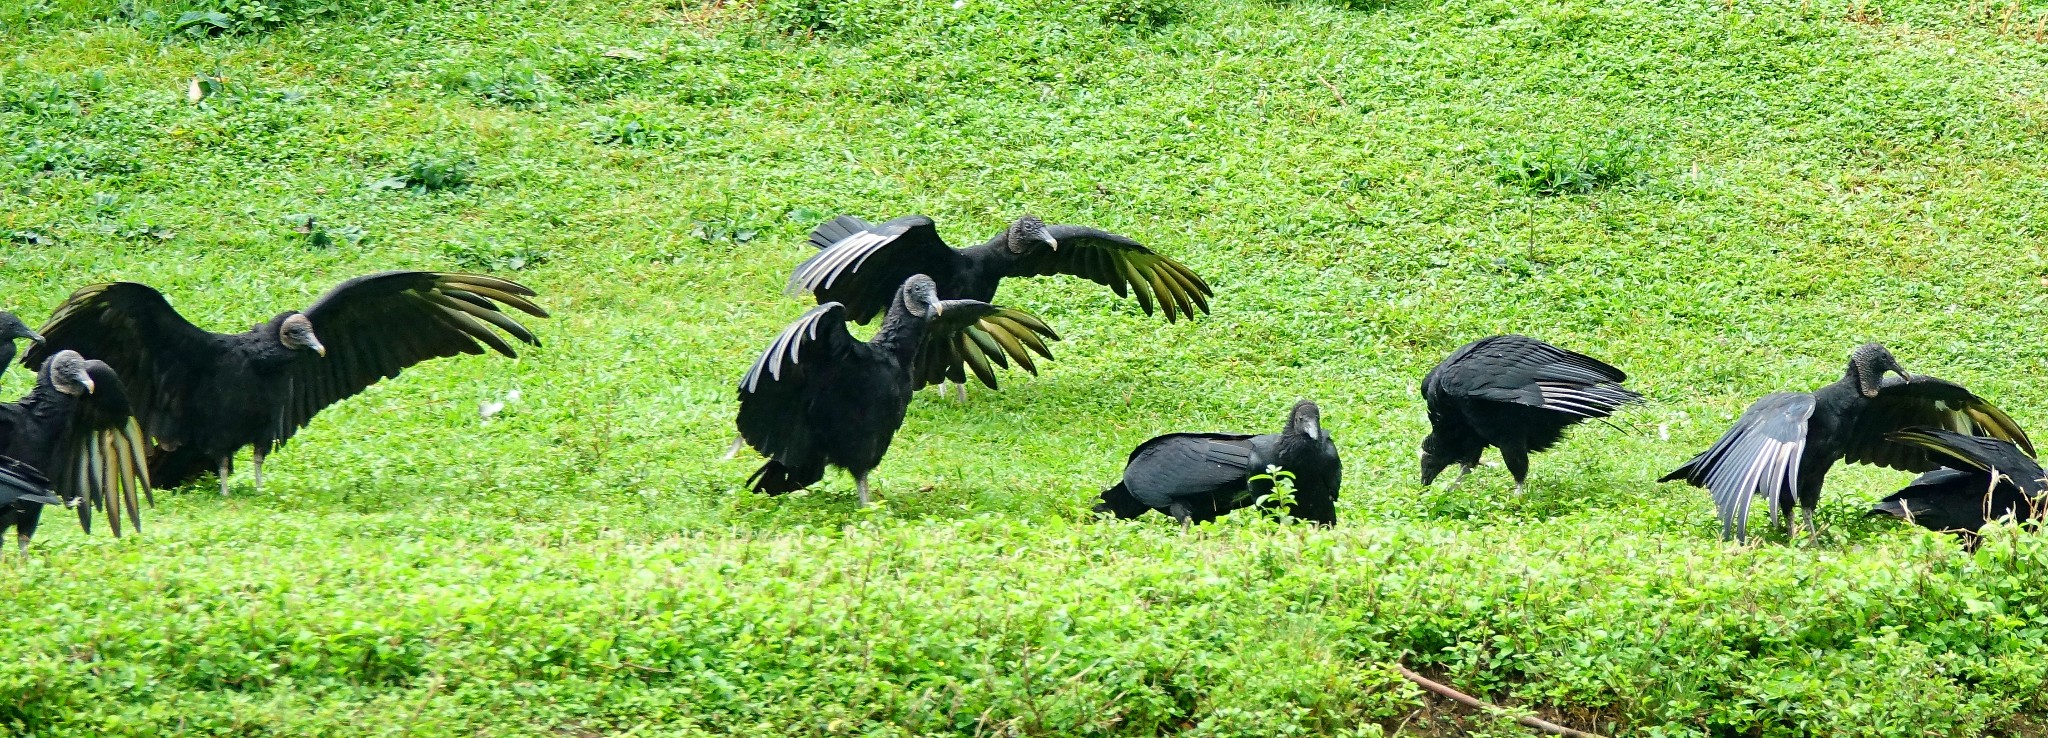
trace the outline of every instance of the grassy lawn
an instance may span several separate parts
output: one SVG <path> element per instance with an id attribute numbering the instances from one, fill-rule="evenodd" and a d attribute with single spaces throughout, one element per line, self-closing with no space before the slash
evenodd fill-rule
<path id="1" fill-rule="evenodd" d="M 1972 556 L 1940 538 L 1862 516 L 1907 474 L 1839 467 L 1822 502 L 1819 545 L 1724 546 L 1704 492 L 1651 481 L 1703 448 L 1757 395 L 1832 382 L 1856 343 L 1883 340 L 1907 368 L 1964 383 L 2044 434 L 2048 257 L 2038 213 L 2048 209 L 2048 5 L 1897 0 L 1349 0 L 778 1 L 702 6 L 691 0 L 265 0 L 45 0 L 0 6 L 0 305 L 36 323 L 78 285 L 121 278 L 154 284 L 203 328 L 240 331 L 355 275 L 394 267 L 487 271 L 533 285 L 556 318 L 533 322 L 545 345 L 522 356 L 430 362 L 327 411 L 268 464 L 264 489 L 164 491 L 142 537 L 115 540 L 48 519 L 31 556 L 0 559 L 11 637 L 0 641 L 0 730 L 23 735 L 1522 735 L 1508 720 L 1450 711 L 1393 674 L 1396 661 L 1574 727 L 1631 736 L 2048 735 L 2048 540 L 2000 535 Z M 883 505 L 859 511 L 843 473 L 800 495 L 768 500 L 743 490 L 756 459 L 726 460 L 737 377 L 802 304 L 780 293 L 811 226 L 833 214 L 929 214 L 955 244 L 976 243 L 1024 212 L 1127 234 L 1191 266 L 1217 288 L 1214 315 L 1174 324 L 1069 277 L 1007 282 L 999 302 L 1035 311 L 1063 334 L 1052 361 L 957 403 L 924 393 L 873 480 Z M 1500 331 L 1531 334 L 1617 364 L 1653 402 L 1537 457 L 1528 495 L 1491 465 L 1453 492 L 1416 486 L 1422 374 L 1458 344 Z M 1097 523 L 1087 509 L 1138 441 L 1171 430 L 1275 431 L 1297 398 L 1316 398 L 1347 462 L 1339 528 L 1320 532 L 1245 520 L 1187 533 L 1166 522 Z M 19 367 L 0 377 L 10 399 L 32 383 Z"/>

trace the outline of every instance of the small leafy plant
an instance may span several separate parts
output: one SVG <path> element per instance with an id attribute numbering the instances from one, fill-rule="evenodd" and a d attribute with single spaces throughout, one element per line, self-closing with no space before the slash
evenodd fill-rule
<path id="1" fill-rule="evenodd" d="M 371 183 L 371 190 L 409 190 L 418 195 L 465 189 L 470 185 L 475 166 L 474 159 L 464 155 L 416 155 L 397 172 L 390 176 Z"/>
<path id="2" fill-rule="evenodd" d="M 637 147 L 672 143 L 680 138 L 679 132 L 667 123 L 647 117 L 635 111 L 627 111 L 614 116 L 598 116 L 590 123 L 591 139 L 594 143 Z"/>
<path id="3" fill-rule="evenodd" d="M 449 242 L 443 245 L 443 253 L 452 261 L 464 269 L 489 272 L 521 271 L 547 262 L 551 254 L 544 249 L 526 245 L 510 245 L 490 240 L 466 242 Z"/>
<path id="4" fill-rule="evenodd" d="M 1496 151 L 1490 157 L 1497 181 L 1504 185 L 1517 186 L 1541 195 L 1582 194 L 1631 180 L 1638 174 L 1643 164 L 1644 150 L 1640 143 L 1618 133 L 1612 133 L 1603 139 L 1589 144 L 1571 144 L 1552 140 L 1533 146 Z"/>

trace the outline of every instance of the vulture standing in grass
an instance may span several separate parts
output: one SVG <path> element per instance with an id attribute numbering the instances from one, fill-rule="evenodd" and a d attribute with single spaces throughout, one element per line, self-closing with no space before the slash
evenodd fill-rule
<path id="1" fill-rule="evenodd" d="M 1231 511 L 1251 505 L 1272 490 L 1271 478 L 1261 478 L 1272 465 L 1293 474 L 1295 504 L 1289 513 L 1301 519 L 1327 525 L 1336 524 L 1335 504 L 1341 484 L 1341 464 L 1336 445 L 1321 428 L 1319 407 L 1305 399 L 1294 405 L 1282 432 L 1274 434 L 1175 433 L 1149 439 L 1130 454 L 1120 483 L 1102 492 L 1094 511 L 1129 520 L 1155 509 L 1185 524 L 1210 521 Z"/>
<path id="2" fill-rule="evenodd" d="M 103 511 L 114 534 L 120 536 L 124 514 L 133 529 L 140 532 L 140 502 L 151 494 L 146 456 L 147 446 L 120 379 L 108 365 L 67 350 L 54 353 L 42 362 L 34 389 L 20 401 L 0 405 L 0 467 L 14 476 L 42 481 L 51 492 L 39 495 L 20 495 L 0 504 L 0 530 L 13 526 L 21 548 L 26 550 L 39 523 L 43 506 L 60 500 L 77 508 L 82 526 L 90 533 L 93 512 Z M 32 476 L 21 473 L 24 467 L 36 473 Z"/>
<path id="3" fill-rule="evenodd" d="M 914 389 L 936 381 L 943 368 L 971 361 L 960 353 L 966 349 L 999 359 L 1006 352 L 1028 371 L 1035 371 L 1028 351 L 1050 356 L 1041 338 L 1055 338 L 1045 324 L 1027 313 L 972 300 L 940 300 L 938 286 L 926 275 L 911 275 L 899 286 L 878 331 L 865 343 L 854 338 L 848 330 L 849 310 L 838 302 L 828 302 L 811 309 L 779 334 L 740 380 L 737 426 L 743 441 L 769 458 L 747 482 L 758 492 L 774 495 L 800 490 L 820 480 L 828 464 L 842 468 L 854 476 L 862 506 L 870 502 L 867 474 L 878 464 L 903 420 Z M 970 327 L 988 338 L 985 346 L 968 337 Z M 975 365 L 977 372 L 987 371 L 986 359 Z"/>
<path id="4" fill-rule="evenodd" d="M 1790 507 L 1797 502 L 1809 533 L 1826 473 L 1837 460 L 1878 465 L 1905 471 L 1928 472 L 1941 466 L 1940 458 L 1922 446 L 1892 440 L 1890 434 L 1916 425 L 2013 442 L 2030 454 L 2034 451 L 2024 431 L 2003 411 L 1959 385 L 1928 376 L 1908 374 L 1883 345 L 1868 342 L 1853 351 L 1843 378 L 1811 393 L 1783 392 L 1767 395 L 1751 405 L 1711 447 L 1658 481 L 1681 480 L 1712 492 L 1722 526 L 1722 537 L 1746 540 L 1748 515 L 1754 498 L 1765 497 L 1774 528 L 1782 512 L 1788 537 L 1797 532 Z"/>
<path id="5" fill-rule="evenodd" d="M 1427 374 L 1422 387 L 1432 431 L 1421 443 L 1421 482 L 1427 486 L 1454 461 L 1462 467 L 1452 489 L 1478 464 L 1486 447 L 1496 447 L 1515 482 L 1517 494 L 1525 489 L 1530 453 L 1543 452 L 1559 441 L 1568 428 L 1587 419 L 1608 417 L 1626 405 L 1642 403 L 1642 396 L 1623 387 L 1625 373 L 1603 362 L 1523 335 L 1502 335 L 1480 339 L 1459 348 Z"/>
<path id="6" fill-rule="evenodd" d="M 1965 435 L 1935 428 L 1911 428 L 1887 435 L 1891 441 L 1924 449 L 1942 467 L 1919 476 L 1907 487 L 1883 499 L 1870 514 L 1893 516 L 1935 531 L 1956 533 L 1968 547 L 1975 548 L 1977 531 L 1990 522 L 2008 516 L 2019 522 L 2038 522 L 2048 517 L 2048 486 L 2043 469 L 2033 457 L 2014 443 L 1992 438 Z"/>
<path id="7" fill-rule="evenodd" d="M 25 339 L 37 344 L 42 344 L 45 339 L 39 334 L 31 329 L 14 314 L 0 310 L 0 373 L 4 373 L 7 367 L 13 363 L 18 352 L 16 339 Z"/>
<path id="8" fill-rule="evenodd" d="M 1148 316 L 1157 304 L 1169 321 L 1209 310 L 1210 287 L 1187 267 L 1127 237 L 1087 227 L 1046 224 L 1028 213 L 982 245 L 960 250 L 952 249 L 939 235 L 931 219 L 920 215 L 904 216 L 878 224 L 841 214 L 813 230 L 809 241 L 821 251 L 797 267 L 786 287 L 791 294 L 812 293 L 818 303 L 839 302 L 852 320 L 864 324 L 883 312 L 902 282 L 912 274 L 927 274 L 935 281 L 941 298 L 992 302 L 1003 278 L 1062 274 L 1080 277 L 1109 287 L 1119 296 L 1134 295 Z M 959 362 L 946 369 L 944 378 L 964 388 L 965 373 Z M 984 383 L 994 387 L 991 375 L 979 374 Z"/>
<path id="9" fill-rule="evenodd" d="M 286 311 L 242 334 L 217 334 L 198 328 L 177 313 L 155 288 L 127 282 L 88 286 L 72 294 L 43 329 L 48 342 L 28 354 L 30 364 L 66 348 L 106 362 L 126 381 L 139 420 L 155 444 L 150 461 L 152 479 L 167 489 L 215 471 L 225 494 L 235 452 L 254 445 L 254 484 L 260 488 L 263 459 L 324 408 L 422 361 L 461 354 L 483 354 L 486 346 L 510 358 L 517 353 L 491 326 L 527 344 L 540 345 L 532 333 L 499 310 L 499 302 L 540 318 L 548 314 L 529 299 L 535 293 L 516 282 L 480 275 L 394 270 L 344 281 L 302 311 Z"/>

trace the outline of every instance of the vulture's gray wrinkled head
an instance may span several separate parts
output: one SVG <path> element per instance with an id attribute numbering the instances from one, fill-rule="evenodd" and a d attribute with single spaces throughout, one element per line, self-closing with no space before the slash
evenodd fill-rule
<path id="1" fill-rule="evenodd" d="M 294 314 L 285 318 L 279 328 L 279 341 L 286 347 L 293 350 L 310 350 L 323 357 L 326 355 L 326 350 L 315 333 L 309 319 L 301 314 Z"/>
<path id="2" fill-rule="evenodd" d="M 43 379 L 61 393 L 74 397 L 92 393 L 95 389 L 95 384 L 88 371 L 87 361 L 78 353 L 72 350 L 64 350 L 56 353 L 46 360 L 43 369 Z"/>
<path id="3" fill-rule="evenodd" d="M 1057 251 L 1058 243 L 1049 233 L 1044 222 L 1034 215 L 1026 214 L 1014 222 L 1006 232 L 1005 245 L 1012 253 L 1021 255 L 1031 253 L 1041 247 L 1047 248 Z"/>
<path id="4" fill-rule="evenodd" d="M 1859 346 L 1850 355 L 1849 373 L 1855 382 L 1860 393 L 1867 398 L 1876 397 L 1879 391 L 1883 374 L 1888 371 L 1898 374 L 1902 378 L 1911 378 L 1910 374 L 1903 369 L 1889 351 L 1880 343 L 1872 342 Z"/>
<path id="5" fill-rule="evenodd" d="M 928 275 L 916 274 L 907 279 L 899 290 L 899 298 L 907 310 L 914 316 L 927 319 L 941 315 L 943 308 L 935 282 Z"/>
<path id="6" fill-rule="evenodd" d="M 1318 406 L 1310 400 L 1300 400 L 1292 407 L 1285 429 L 1287 434 L 1301 434 L 1317 441 L 1324 437 L 1320 421 L 1320 411 Z"/>

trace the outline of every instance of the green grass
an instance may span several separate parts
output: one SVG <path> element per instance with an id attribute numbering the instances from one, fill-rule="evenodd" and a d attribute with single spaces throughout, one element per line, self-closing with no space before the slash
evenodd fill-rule
<path id="1" fill-rule="evenodd" d="M 239 331 L 354 275 L 389 268 L 487 269 L 534 285 L 557 316 L 536 326 L 546 344 L 515 361 L 479 358 L 425 364 L 329 410 L 267 466 L 263 491 L 162 493 L 143 537 L 118 540 L 48 524 L 29 559 L 3 562 L 11 637 L 0 643 L 0 724 L 21 735 L 1057 735 L 1520 734 L 1512 725 L 1428 705 L 1387 666 L 1397 660 L 1568 724 L 1620 735 L 2043 735 L 2048 706 L 2048 554 L 2041 539 L 1995 540 L 1978 553 L 1860 515 L 1907 476 L 1858 466 L 1836 470 L 1823 503 L 1820 546 L 1725 547 L 1703 494 L 1650 481 L 1702 448 L 1756 395 L 1831 382 L 1857 342 L 1885 340 L 1908 368 L 1969 384 L 2030 426 L 2048 418 L 2048 345 L 2034 339 L 2048 291 L 2039 213 L 2048 208 L 2042 6 L 1896 2 L 1050 0 L 965 2 L 468 0 L 380 3 L 43 0 L 0 9 L 0 296 L 32 322 L 86 282 L 148 281 L 203 327 Z M 931 214 L 955 243 L 978 241 L 1024 211 L 1129 234 L 1195 268 L 1218 289 L 1215 315 L 1171 325 L 1098 288 L 1062 278 L 1009 283 L 999 301 L 1038 312 L 1063 334 L 1053 362 L 958 404 L 922 395 L 874 480 L 884 505 L 859 512 L 843 474 L 788 499 L 745 494 L 751 460 L 721 462 L 743 367 L 803 307 L 779 293 L 809 227 L 830 214 Z M 1454 493 L 1415 486 L 1422 373 L 1463 341 L 1512 330 L 1608 359 L 1655 401 L 1539 457 L 1527 496 L 1490 466 Z M 1171 430 L 1273 430 L 1295 398 L 1317 398 L 1348 468 L 1338 530 L 1096 524 L 1085 511 L 1137 441 Z M 476 409 L 515 390 L 522 396 L 489 422 Z M 8 397 L 29 386 L 19 369 L 0 378 Z"/>

